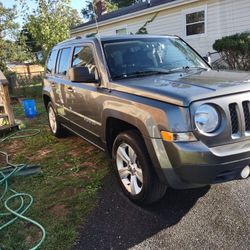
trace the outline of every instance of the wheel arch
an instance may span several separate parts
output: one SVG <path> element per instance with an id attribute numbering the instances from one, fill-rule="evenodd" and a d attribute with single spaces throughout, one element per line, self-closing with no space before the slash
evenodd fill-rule
<path id="1" fill-rule="evenodd" d="M 112 149 L 113 143 L 115 139 L 118 134 L 127 130 L 133 130 L 137 131 L 142 138 L 144 142 L 156 173 L 158 176 L 160 181 L 166 183 L 166 178 L 165 178 L 159 162 L 152 143 L 150 139 L 150 134 L 142 120 L 139 119 L 127 113 L 128 114 L 121 114 L 120 112 L 116 112 L 113 110 L 110 112 L 106 113 L 105 120 L 103 128 L 104 129 L 103 134 L 105 138 L 105 142 L 108 153 L 110 157 L 112 154 Z"/>
<path id="2" fill-rule="evenodd" d="M 47 94 L 43 94 L 43 101 L 46 111 L 49 103 L 50 101 L 51 103 L 51 97 Z"/>

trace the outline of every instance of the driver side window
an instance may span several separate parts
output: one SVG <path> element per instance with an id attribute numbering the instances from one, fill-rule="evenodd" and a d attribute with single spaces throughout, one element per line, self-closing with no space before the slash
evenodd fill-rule
<path id="1" fill-rule="evenodd" d="M 89 46 L 83 46 L 79 47 L 76 47 L 75 46 L 73 55 L 72 66 L 73 68 L 78 67 L 86 67 L 88 68 L 90 73 L 95 73 L 96 67 L 92 50 Z"/>

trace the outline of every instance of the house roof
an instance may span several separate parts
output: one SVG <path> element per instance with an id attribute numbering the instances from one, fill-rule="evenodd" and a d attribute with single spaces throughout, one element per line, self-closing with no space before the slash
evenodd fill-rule
<path id="1" fill-rule="evenodd" d="M 104 14 L 98 17 L 97 20 L 99 22 L 105 21 L 110 19 L 137 12 L 142 10 L 151 8 L 160 5 L 176 1 L 177 0 L 151 0 L 149 5 L 148 2 L 148 1 L 136 3 L 132 5 L 118 9 L 118 10 Z M 86 27 L 96 22 L 95 21 L 93 18 L 92 20 L 74 27 L 71 29 L 73 30 L 77 28 L 84 27 Z"/>

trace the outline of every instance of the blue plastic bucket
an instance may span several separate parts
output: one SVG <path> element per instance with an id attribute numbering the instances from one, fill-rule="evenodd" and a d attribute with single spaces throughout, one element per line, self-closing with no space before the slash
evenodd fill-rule
<path id="1" fill-rule="evenodd" d="M 25 116 L 28 118 L 33 118 L 37 116 L 37 113 L 35 101 L 34 99 L 25 99 L 27 100 L 23 100 L 23 107 L 25 112 Z"/>

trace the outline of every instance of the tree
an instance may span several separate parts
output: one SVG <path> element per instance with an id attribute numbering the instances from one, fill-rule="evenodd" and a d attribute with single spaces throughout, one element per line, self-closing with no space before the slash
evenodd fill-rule
<path id="1" fill-rule="evenodd" d="M 98 16 L 98 12 L 97 8 L 96 1 L 93 1 L 93 2 L 91 0 L 87 1 L 86 7 L 84 7 L 81 11 L 82 14 L 85 19 L 90 20 L 94 19 L 96 13 L 97 17 Z M 118 4 L 114 3 L 113 4 L 110 0 L 106 0 L 102 3 L 104 4 L 103 8 L 105 8 L 107 12 L 111 12 L 117 10 L 118 8 Z M 95 12 L 93 9 L 94 6 Z"/>
<path id="2" fill-rule="evenodd" d="M 146 21 L 144 25 L 138 29 L 138 31 L 134 34 L 148 34 L 147 28 L 146 28 L 148 24 L 154 21 L 157 16 L 159 12 L 157 12 L 150 20 Z"/>
<path id="3" fill-rule="evenodd" d="M 70 37 L 70 28 L 83 22 L 76 11 L 69 6 L 70 0 L 34 0 L 37 6 L 31 15 L 26 0 L 20 0 L 24 10 L 27 9 L 29 10 L 25 14 L 26 23 L 25 27 L 31 35 L 36 42 L 37 46 L 41 47 L 45 57 L 46 58 L 49 52 L 53 46 L 62 41 Z"/>
<path id="4" fill-rule="evenodd" d="M 118 6 L 118 8 L 126 7 L 133 4 L 138 2 L 142 2 L 142 0 L 111 0 L 111 3 L 119 5 Z"/>
<path id="5" fill-rule="evenodd" d="M 20 33 L 20 37 L 18 42 L 21 43 L 25 43 L 25 45 L 29 48 L 32 53 L 34 53 L 42 51 L 42 48 L 33 37 L 32 35 L 27 28 L 26 25 L 25 25 L 21 31 Z"/>
<path id="6" fill-rule="evenodd" d="M 224 61 L 229 65 L 230 69 L 245 70 L 249 71 L 250 69 L 250 34 L 249 32 L 246 32 L 242 33 L 229 36 L 223 37 L 220 39 L 216 40 L 214 44 L 213 45 L 213 49 L 219 52 Z"/>
<path id="7" fill-rule="evenodd" d="M 18 38 L 18 31 L 17 33 L 18 24 L 14 21 L 16 17 L 16 7 L 10 8 L 5 8 L 2 3 L 1 1 L 0 4 L 0 69 L 5 72 L 7 62 L 21 62 L 26 60 L 30 58 L 30 54 L 28 50 L 24 44 L 23 43 L 21 39 L 20 38 L 18 43 Z"/>

